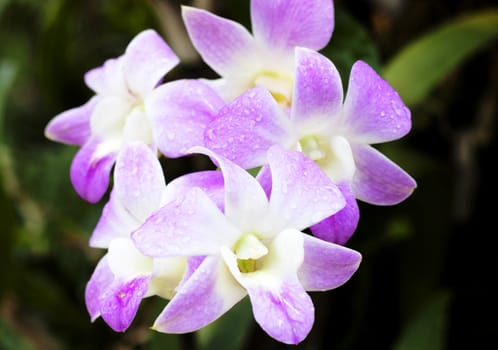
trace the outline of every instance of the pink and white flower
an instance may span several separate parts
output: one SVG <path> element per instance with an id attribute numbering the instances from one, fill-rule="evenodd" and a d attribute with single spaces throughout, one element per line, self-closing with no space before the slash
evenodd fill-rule
<path id="1" fill-rule="evenodd" d="M 268 334 L 284 343 L 297 344 L 307 336 L 314 322 L 314 309 L 312 301 L 306 291 L 321 291 L 335 288 L 346 282 L 358 268 L 361 258 L 359 253 L 348 248 L 321 240 L 302 232 L 306 228 L 319 222 L 342 208 L 345 202 L 339 190 L 315 163 L 296 151 L 287 151 L 276 145 L 268 150 L 268 160 L 273 183 L 270 198 L 255 178 L 239 166 L 207 149 L 196 147 L 191 151 L 208 155 L 220 167 L 224 180 L 224 212 L 199 188 L 193 187 L 184 197 L 179 197 L 156 212 L 131 235 L 136 246 L 143 254 L 157 258 L 206 256 L 188 279 L 178 287 L 177 292 L 156 320 L 153 329 L 169 333 L 183 333 L 195 331 L 214 321 L 248 294 L 251 301 L 255 319 Z"/>

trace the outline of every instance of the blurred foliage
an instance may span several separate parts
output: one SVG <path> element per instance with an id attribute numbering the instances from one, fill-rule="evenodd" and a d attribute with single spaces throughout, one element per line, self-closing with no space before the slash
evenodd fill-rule
<path id="1" fill-rule="evenodd" d="M 491 1 L 367 1 L 336 1 L 336 24 L 331 42 L 321 51 L 335 62 L 346 85 L 352 63 L 364 59 L 399 89 L 401 95 L 412 107 L 413 131 L 404 138 L 379 148 L 416 178 L 419 187 L 408 200 L 394 207 L 375 207 L 360 202 L 361 218 L 357 232 L 347 245 L 362 252 L 364 261 L 357 274 L 345 285 L 333 291 L 312 294 L 316 309 L 316 323 L 308 338 L 297 349 L 422 349 L 481 348 L 494 342 L 496 329 L 496 280 L 498 269 L 489 227 L 495 227 L 492 190 L 498 175 L 493 165 L 496 158 L 496 124 L 498 93 L 498 63 L 496 10 Z M 160 30 L 173 47 L 183 47 L 188 54 L 188 40 L 181 26 L 173 37 L 164 31 L 179 22 L 179 5 L 195 3 L 165 0 L 0 0 L 0 236 L 0 350 L 103 349 L 288 349 L 270 338 L 254 323 L 247 298 L 218 321 L 195 334 L 167 335 L 148 330 L 165 303 L 157 299 L 144 300 L 136 320 L 126 333 L 114 333 L 100 318 L 91 324 L 84 302 L 84 287 L 103 251 L 88 247 L 88 240 L 102 209 L 102 204 L 91 205 L 78 198 L 71 186 L 67 172 L 77 148 L 48 141 L 42 133 L 46 124 L 56 114 L 84 103 L 92 94 L 83 82 L 83 74 L 110 57 L 119 56 L 134 35 L 147 27 Z M 249 0 L 233 1 L 204 1 L 218 14 L 238 21 L 249 27 Z M 200 60 L 191 57 L 169 74 L 168 79 L 213 75 Z M 189 171 L 193 165 L 188 159 L 165 162 L 169 175 Z"/>

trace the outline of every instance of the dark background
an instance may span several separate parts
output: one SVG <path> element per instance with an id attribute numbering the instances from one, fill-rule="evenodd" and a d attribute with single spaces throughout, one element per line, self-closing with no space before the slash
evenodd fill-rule
<path id="1" fill-rule="evenodd" d="M 98 0 L 2 0 L 0 7 L 0 349 L 238 349 L 283 349 L 289 347 L 273 340 L 254 323 L 246 300 L 207 331 L 179 336 L 161 334 L 148 329 L 165 302 L 153 298 L 144 300 L 136 320 L 126 333 L 115 333 L 100 319 L 91 324 L 84 302 L 84 287 L 103 251 L 88 247 L 88 240 L 104 203 L 89 205 L 76 196 L 70 184 L 68 174 L 70 162 L 77 148 L 48 141 L 43 134 L 44 126 L 56 114 L 84 103 L 93 93 L 83 84 L 83 74 L 108 58 L 120 55 L 132 37 L 145 28 L 156 28 L 183 60 L 168 76 L 167 80 L 215 76 L 192 51 L 178 15 L 181 1 Z M 316 321 L 312 331 L 297 349 L 476 349 L 492 347 L 496 344 L 498 267 L 495 240 L 496 230 L 496 126 L 498 91 L 498 50 L 495 39 L 463 59 L 434 85 L 427 97 L 410 105 L 414 128 L 405 138 L 378 147 L 417 179 L 418 187 L 410 198 L 397 206 L 381 207 L 360 203 L 361 217 L 357 232 L 346 245 L 363 253 L 362 265 L 350 281 L 336 290 L 312 294 L 316 309 Z M 392 58 L 411 42 L 459 16 L 497 7 L 494 1 L 453 1 L 365 0 L 361 1 L 336 1 L 336 27 L 330 44 L 322 51 L 336 63 L 346 82 L 351 66 L 356 59 L 367 60 L 380 74 Z M 239 21 L 249 28 L 249 1 L 207 1 L 216 14 Z M 192 159 L 163 160 L 168 179 L 196 169 Z"/>

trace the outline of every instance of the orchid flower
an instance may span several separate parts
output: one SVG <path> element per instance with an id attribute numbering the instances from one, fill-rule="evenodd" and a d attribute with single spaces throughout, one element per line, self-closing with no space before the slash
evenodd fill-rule
<path id="1" fill-rule="evenodd" d="M 291 99 L 294 70 L 294 47 L 301 46 L 317 50 L 323 48 L 330 40 L 334 26 L 334 9 L 332 0 L 251 0 L 251 10 L 252 34 L 239 23 L 215 15 L 204 10 L 183 6 L 182 11 L 184 22 L 192 43 L 206 64 L 212 68 L 221 78 L 209 82 L 227 102 L 238 96 L 249 88 L 256 86 L 265 86 L 282 105 L 288 105 Z"/>
<path id="2" fill-rule="evenodd" d="M 154 30 L 149 29 L 140 33 L 130 42 L 122 56 L 107 60 L 102 66 L 93 69 L 85 74 L 85 82 L 96 94 L 82 106 L 68 110 L 54 117 L 46 127 L 45 134 L 50 139 L 68 144 L 82 146 L 72 161 L 70 172 L 72 184 L 79 195 L 90 203 L 98 202 L 107 191 L 111 169 L 120 150 L 129 142 L 142 141 L 155 151 L 158 149 L 167 156 L 175 157 L 181 155 L 183 150 L 199 144 L 204 124 L 210 119 L 210 107 L 218 109 L 222 101 L 215 105 L 204 106 L 201 99 L 196 99 L 197 95 L 210 94 L 210 89 L 199 81 L 189 80 L 174 81 L 158 87 L 166 73 L 179 63 L 179 59 L 170 48 Z M 174 128 L 176 135 L 168 127 L 179 123 L 178 119 L 191 114 L 193 110 L 197 112 L 194 118 L 189 119 L 188 124 L 201 123 L 200 127 L 182 128 Z M 189 103 L 184 103 L 188 96 Z M 211 97 L 210 101 L 217 100 Z"/>
<path id="3" fill-rule="evenodd" d="M 190 277 L 177 288 L 177 292 L 156 320 L 152 329 L 169 333 L 183 333 L 195 331 L 214 321 L 248 294 L 250 299 L 255 319 L 270 336 L 284 343 L 297 344 L 307 336 L 314 322 L 314 309 L 312 301 L 306 291 L 321 291 L 333 289 L 345 283 L 358 268 L 361 258 L 358 252 L 345 247 L 324 241 L 301 231 L 340 210 L 346 204 L 340 191 L 314 162 L 299 152 L 285 150 L 279 146 L 270 147 L 267 155 L 273 183 L 269 199 L 257 180 L 246 171 L 232 162 L 203 147 L 194 147 L 191 152 L 208 155 L 220 167 L 224 180 L 224 208 L 223 212 L 200 188 L 194 187 L 185 195 L 167 204 L 150 216 L 145 223 L 131 235 L 138 250 L 144 254 L 156 258 L 205 256 Z"/>
<path id="4" fill-rule="evenodd" d="M 406 172 L 371 145 L 398 139 L 407 134 L 411 127 L 410 111 L 404 104 L 396 91 L 369 66 L 365 62 L 357 61 L 352 68 L 347 93 L 343 102 L 343 90 L 339 73 L 331 61 L 319 53 L 305 48 L 296 48 L 296 68 L 293 100 L 289 115 L 284 112 L 266 89 L 256 86 L 220 110 L 217 118 L 206 129 L 205 146 L 247 169 L 265 165 L 267 161 L 266 152 L 271 146 L 278 144 L 286 148 L 299 150 L 323 169 L 334 183 L 340 186 L 348 202 L 344 212 L 330 218 L 329 222 L 310 228 L 317 236 L 338 243 L 344 243 L 353 233 L 359 218 L 358 208 L 355 198 L 376 205 L 394 205 L 406 199 L 416 187 L 416 183 Z"/>
<path id="5" fill-rule="evenodd" d="M 175 288 L 184 277 L 188 263 L 184 257 L 154 258 L 143 255 L 134 247 L 130 234 L 142 224 L 150 214 L 172 198 L 180 196 L 181 192 L 193 185 L 205 184 L 204 189 L 216 197 L 222 187 L 223 181 L 218 171 L 202 172 L 173 180 L 166 186 L 161 166 L 157 157 L 144 143 L 134 142 L 126 146 L 118 155 L 114 172 L 115 183 L 109 201 L 104 207 L 102 215 L 90 239 L 90 246 L 109 249 L 99 262 L 86 287 L 85 300 L 92 321 L 101 316 L 114 331 L 124 331 L 129 327 L 135 316 L 140 303 L 143 298 L 155 295 L 168 299 L 174 295 Z"/>

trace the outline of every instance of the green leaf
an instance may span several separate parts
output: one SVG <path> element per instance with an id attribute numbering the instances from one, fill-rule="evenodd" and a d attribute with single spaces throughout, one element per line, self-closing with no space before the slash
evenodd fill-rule
<path id="1" fill-rule="evenodd" d="M 443 78 L 453 69 L 463 62 L 478 50 L 482 49 L 498 36 L 498 9 L 489 9 L 454 19 L 409 44 L 387 63 L 383 71 L 384 78 L 396 89 L 407 105 L 414 105 L 422 101 Z"/>
<path id="2" fill-rule="evenodd" d="M 442 291 L 433 296 L 419 314 L 403 331 L 400 338 L 392 349 L 395 350 L 417 350 L 421 349 L 428 350 L 442 350 L 446 348 L 445 343 L 447 318 L 448 308 L 450 300 L 450 295 L 447 291 Z"/>

